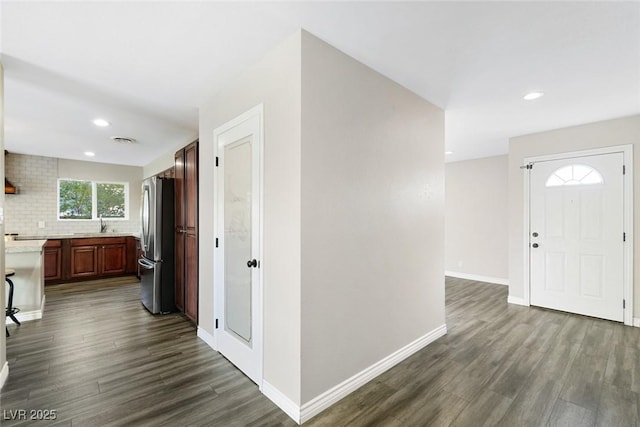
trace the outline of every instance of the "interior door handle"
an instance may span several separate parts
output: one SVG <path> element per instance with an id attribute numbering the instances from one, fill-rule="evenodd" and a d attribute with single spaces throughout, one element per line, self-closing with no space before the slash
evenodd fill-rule
<path id="1" fill-rule="evenodd" d="M 254 260 L 249 260 L 247 263 L 247 267 L 250 268 L 255 267 L 253 268 L 257 267 L 258 264 L 256 259 L 252 259 Z"/>

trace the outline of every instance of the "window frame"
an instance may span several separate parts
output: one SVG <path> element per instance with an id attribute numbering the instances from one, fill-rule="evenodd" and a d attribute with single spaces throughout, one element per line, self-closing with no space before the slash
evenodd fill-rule
<path id="1" fill-rule="evenodd" d="M 101 219 L 97 214 L 97 184 L 109 184 L 124 185 L 124 217 L 120 218 L 113 217 L 103 218 L 106 221 L 128 221 L 130 217 L 130 203 L 129 182 L 93 180 L 74 178 L 58 178 L 57 183 L 57 211 L 56 215 L 58 221 L 95 221 Z M 91 182 L 91 218 L 82 219 L 80 218 L 61 218 L 60 205 L 60 189 L 62 181 Z"/>
<path id="2" fill-rule="evenodd" d="M 595 168 L 587 164 L 577 163 L 561 167 L 548 176 L 545 182 L 545 187 L 550 188 L 570 186 L 582 186 L 601 185 L 605 183 L 603 175 Z M 590 169 L 580 180 L 575 180 L 575 167 L 582 167 Z M 566 181 L 558 172 L 566 170 L 571 168 L 572 178 Z M 594 173 L 597 178 L 598 182 L 583 182 L 587 177 Z M 561 184 L 551 183 L 552 178 L 556 178 L 564 182 Z"/>

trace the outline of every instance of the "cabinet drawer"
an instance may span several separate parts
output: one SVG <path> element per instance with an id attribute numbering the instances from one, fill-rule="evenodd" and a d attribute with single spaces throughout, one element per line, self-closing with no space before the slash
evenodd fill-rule
<path id="1" fill-rule="evenodd" d="M 44 246 L 44 248 L 60 248 L 62 245 L 62 240 L 47 240 Z"/>
<path id="2" fill-rule="evenodd" d="M 113 244 L 126 244 L 126 237 L 101 237 L 99 238 L 81 238 L 71 239 L 71 246 L 93 246 L 91 245 L 99 246 Z"/>

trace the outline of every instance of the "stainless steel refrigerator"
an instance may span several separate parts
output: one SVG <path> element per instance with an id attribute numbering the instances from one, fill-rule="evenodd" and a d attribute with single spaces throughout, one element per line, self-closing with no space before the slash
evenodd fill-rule
<path id="1" fill-rule="evenodd" d="M 141 267 L 141 302 L 152 314 L 165 313 L 175 311 L 174 285 L 175 278 L 174 273 L 174 232 L 175 228 L 174 217 L 174 179 L 154 177 L 143 180 L 142 189 L 141 218 L 141 245 L 142 253 L 138 261 Z"/>

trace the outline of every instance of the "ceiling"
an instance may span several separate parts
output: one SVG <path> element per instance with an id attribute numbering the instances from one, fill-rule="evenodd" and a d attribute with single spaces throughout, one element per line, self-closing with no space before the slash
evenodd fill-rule
<path id="1" fill-rule="evenodd" d="M 114 2 L 2 1 L 0 8 L 0 45 L 5 72 L 5 145 L 10 152 L 85 160 L 84 151 L 96 152 L 93 161 L 144 166 L 159 156 L 198 137 L 198 107 L 281 41 L 303 28 L 446 110 L 446 141 L 448 162 L 507 153 L 509 137 L 640 113 L 640 2 L 292 2 Z M 139 143 L 130 146 L 111 142 L 110 136 L 134 137 Z M 522 100 L 524 94 L 536 90 L 546 94 L 535 101 Z M 97 116 L 108 120 L 112 126 L 100 129 L 91 123 Z"/>

